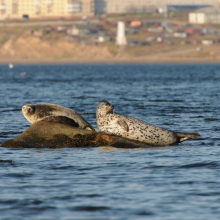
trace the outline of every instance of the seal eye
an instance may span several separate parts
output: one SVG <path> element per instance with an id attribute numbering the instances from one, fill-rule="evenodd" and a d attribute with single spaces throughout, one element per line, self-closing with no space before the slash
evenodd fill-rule
<path id="1" fill-rule="evenodd" d="M 28 109 L 29 114 L 30 113 L 32 112 L 32 108 L 30 106 Z"/>

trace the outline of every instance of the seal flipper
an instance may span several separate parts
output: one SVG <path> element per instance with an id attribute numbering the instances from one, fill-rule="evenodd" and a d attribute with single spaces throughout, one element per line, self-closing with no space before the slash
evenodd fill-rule
<path id="1" fill-rule="evenodd" d="M 129 128 L 127 123 L 123 120 L 118 120 L 117 122 L 119 126 L 120 124 L 121 128 L 123 128 L 127 133 L 129 130 Z"/>
<path id="2" fill-rule="evenodd" d="M 175 132 L 175 135 L 179 138 L 178 142 L 182 142 L 189 139 L 196 138 L 202 136 L 198 133 L 189 133 Z"/>
<path id="3" fill-rule="evenodd" d="M 84 129 L 88 130 L 93 131 L 90 127 L 85 127 Z"/>
<path id="4" fill-rule="evenodd" d="M 85 127 L 84 128 L 84 129 L 92 131 L 94 131 L 98 132 L 98 130 L 89 126 Z"/>

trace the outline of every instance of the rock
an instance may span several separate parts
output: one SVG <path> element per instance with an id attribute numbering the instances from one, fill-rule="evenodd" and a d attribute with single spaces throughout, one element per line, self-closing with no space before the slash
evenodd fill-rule
<path id="1" fill-rule="evenodd" d="M 140 142 L 128 140 L 128 139 L 106 134 L 104 133 L 87 130 L 74 127 L 68 124 L 64 124 L 52 121 L 53 122 L 47 121 L 40 121 L 33 124 L 26 130 L 18 136 L 16 138 L 8 140 L 1 144 L 2 147 L 12 147 L 35 148 L 52 148 L 75 147 L 91 147 L 106 146 L 110 145 L 114 147 L 123 148 L 133 148 L 148 147 L 152 147 L 152 145 L 148 145 Z"/>

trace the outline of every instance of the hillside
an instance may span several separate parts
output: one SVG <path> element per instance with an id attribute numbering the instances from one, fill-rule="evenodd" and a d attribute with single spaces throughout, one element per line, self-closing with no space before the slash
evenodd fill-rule
<path id="1" fill-rule="evenodd" d="M 115 45 L 114 41 L 110 41 L 97 44 L 92 44 L 86 39 L 83 41 L 70 41 L 63 33 L 53 32 L 40 36 L 35 36 L 31 33 L 35 30 L 42 28 L 41 26 L 32 27 L 24 26 L 15 27 L 13 26 L 2 26 L 0 29 L 0 62 L 3 63 L 14 62 L 21 63 L 30 63 L 43 62 L 47 63 L 64 62 L 220 62 L 220 44 L 206 45 L 198 48 L 198 45 L 194 45 L 185 43 L 178 43 L 171 45 L 162 43 L 158 43 L 142 45 L 128 46 L 122 50 L 119 50 Z M 147 35 L 145 31 L 140 31 L 140 33 L 136 35 L 131 35 L 131 38 L 141 40 Z"/>

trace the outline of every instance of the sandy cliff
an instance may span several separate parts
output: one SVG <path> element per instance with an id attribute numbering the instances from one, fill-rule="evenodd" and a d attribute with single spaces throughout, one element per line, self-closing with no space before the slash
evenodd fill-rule
<path id="1" fill-rule="evenodd" d="M 78 43 L 68 41 L 64 38 L 59 40 L 53 41 L 41 39 L 40 37 L 36 37 L 27 33 L 18 37 L 10 38 L 0 47 L 0 58 L 3 59 L 45 59 L 50 58 L 57 59 L 64 58 L 89 59 L 94 58 L 98 59 L 105 58 L 111 58 L 112 56 L 109 51 L 107 47 L 99 47 L 91 45 L 89 46 L 85 45 L 81 45 Z"/>
<path id="2" fill-rule="evenodd" d="M 21 62 L 25 63 L 32 62 L 105 62 L 220 62 L 220 45 L 215 45 L 203 46 L 199 52 L 195 49 L 199 46 L 193 45 L 187 45 L 171 46 L 160 44 L 162 45 L 150 45 L 139 47 L 128 48 L 123 51 L 118 51 L 114 44 L 111 44 L 111 48 L 108 44 L 100 45 L 85 45 L 65 39 L 65 37 L 45 38 L 33 36 L 30 32 L 26 31 L 20 35 L 14 35 L 6 37 L 0 43 L 0 63 L 15 62 Z"/>

